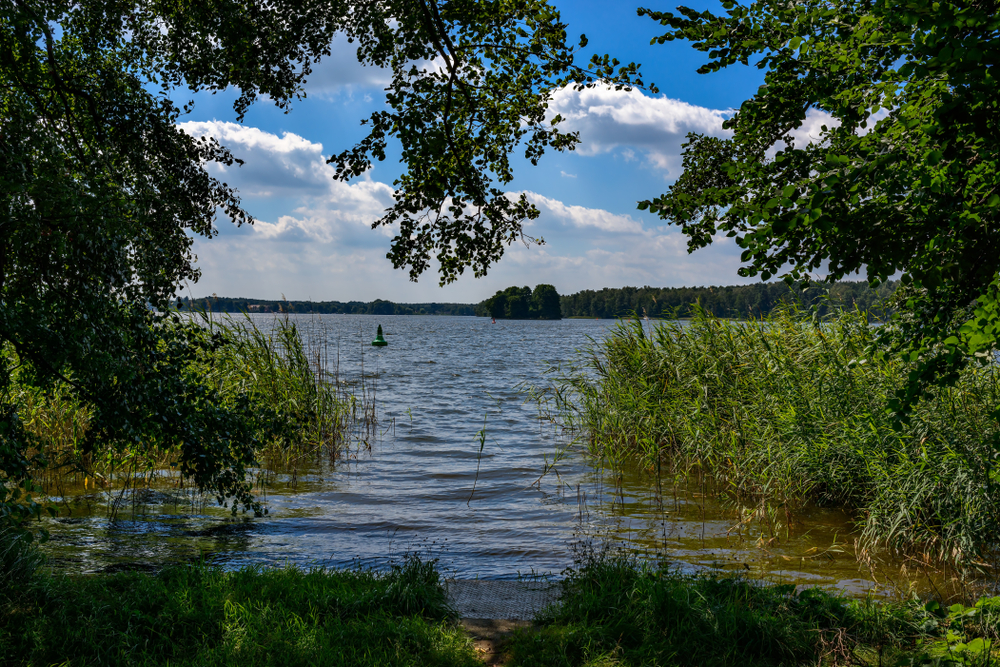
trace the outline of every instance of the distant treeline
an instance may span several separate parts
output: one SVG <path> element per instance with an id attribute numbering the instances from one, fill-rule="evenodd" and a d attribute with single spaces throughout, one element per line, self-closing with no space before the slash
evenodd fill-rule
<path id="1" fill-rule="evenodd" d="M 348 302 L 329 301 L 319 302 L 306 301 L 268 300 L 210 296 L 196 299 L 182 298 L 182 309 L 203 309 L 210 312 L 274 312 L 332 314 L 410 315 L 450 315 L 471 316 L 475 315 L 475 306 L 471 304 L 435 303 L 404 304 L 378 299 L 371 302 L 352 301 Z"/>
<path id="2" fill-rule="evenodd" d="M 814 284 L 807 289 L 791 288 L 782 282 L 764 283 L 743 286 L 666 288 L 642 287 L 605 288 L 599 291 L 587 290 L 561 297 L 562 317 L 612 318 L 627 317 L 633 313 L 655 317 L 688 316 L 696 304 L 718 317 L 735 318 L 757 317 L 768 314 L 778 305 L 794 303 L 807 308 L 817 305 L 821 315 L 829 311 L 857 307 L 881 318 L 889 316 L 887 299 L 896 289 L 897 281 L 886 282 L 876 289 L 870 288 L 867 282 L 844 282 L 831 284 Z"/>
<path id="3" fill-rule="evenodd" d="M 333 314 L 493 316 L 520 319 L 556 319 L 560 317 L 612 318 L 628 317 L 633 313 L 654 317 L 689 316 L 696 303 L 717 317 L 738 318 L 757 317 L 768 313 L 781 304 L 794 303 L 807 308 L 817 305 L 822 315 L 831 310 L 858 307 L 884 319 L 890 314 L 887 299 L 896 290 L 897 282 L 890 281 L 873 290 L 865 282 L 839 282 L 832 285 L 814 284 L 807 289 L 790 288 L 783 282 L 763 283 L 742 286 L 666 288 L 642 287 L 605 288 L 597 291 L 587 290 L 561 297 L 551 285 L 539 285 L 535 289 L 511 287 L 478 304 L 436 303 L 406 304 L 382 300 L 341 302 L 284 301 L 210 296 L 196 299 L 182 298 L 183 309 L 197 308 L 212 312 L 275 312 Z"/>

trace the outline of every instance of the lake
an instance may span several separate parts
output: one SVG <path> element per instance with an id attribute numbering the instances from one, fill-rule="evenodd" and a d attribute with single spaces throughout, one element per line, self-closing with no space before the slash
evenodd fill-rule
<path id="1" fill-rule="evenodd" d="M 654 492 L 652 478 L 641 469 L 609 474 L 575 448 L 542 478 L 546 462 L 571 443 L 571 436 L 541 414 L 519 387 L 545 384 L 544 369 L 569 362 L 590 339 L 600 339 L 615 323 L 609 320 L 503 321 L 467 317 L 415 316 L 292 315 L 308 346 L 322 353 L 343 383 L 375 392 L 380 434 L 337 462 L 315 462 L 293 477 L 285 475 L 266 491 L 267 517 L 234 517 L 195 494 L 155 494 L 136 515 L 126 511 L 109 521 L 97 494 L 86 495 L 70 515 L 46 521 L 52 536 L 45 548 L 59 568 L 81 572 L 107 571 L 125 567 L 156 567 L 165 562 L 203 558 L 230 568 L 248 564 L 347 565 L 358 563 L 378 568 L 410 551 L 437 559 L 445 575 L 460 578 L 513 578 L 526 575 L 558 575 L 590 539 L 609 539 L 639 552 L 654 553 L 684 569 L 716 568 L 857 592 L 900 578 L 899 567 L 891 562 L 863 568 L 854 557 L 849 518 L 836 510 L 808 508 L 792 517 L 740 523 L 737 509 L 691 478 Z M 380 323 L 389 345 L 383 349 L 369 346 Z M 252 316 L 262 329 L 273 323 L 273 315 Z"/>

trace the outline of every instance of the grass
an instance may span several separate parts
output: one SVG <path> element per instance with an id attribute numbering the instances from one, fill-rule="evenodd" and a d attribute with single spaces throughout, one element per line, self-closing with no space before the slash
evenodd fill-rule
<path id="1" fill-rule="evenodd" d="M 276 318 L 270 330 L 262 330 L 250 316 L 213 318 L 203 313 L 207 326 L 223 335 L 229 343 L 206 365 L 205 372 L 225 394 L 249 390 L 264 404 L 284 416 L 293 424 L 293 436 L 286 442 L 275 443 L 260 454 L 271 470 L 294 471 L 300 464 L 324 458 L 334 461 L 341 458 L 353 438 L 369 448 L 378 428 L 375 406 L 375 388 L 362 376 L 360 383 L 349 391 L 338 376 L 339 360 L 331 360 L 325 347 L 318 345 L 307 348 L 295 323 L 287 317 Z"/>
<path id="2" fill-rule="evenodd" d="M 200 564 L 174 565 L 153 574 L 138 572 L 70 576 L 41 571 L 29 545 L 11 534 L 1 535 L 0 557 L 0 664 L 26 667 L 58 665 L 172 666 L 416 666 L 473 667 L 481 664 L 471 638 L 454 622 L 435 563 L 409 557 L 386 573 L 360 569 L 246 568 L 230 572 Z M 503 664 L 509 667 L 616 667 L 836 665 L 1000 666 L 1000 597 L 982 599 L 969 607 L 911 600 L 905 603 L 846 599 L 818 590 L 710 575 L 685 575 L 623 553 L 584 551 L 576 566 L 564 574 L 561 603 L 544 611 L 533 627 L 517 631 L 506 643 Z"/>
<path id="3" fill-rule="evenodd" d="M 898 431 L 886 407 L 909 370 L 905 362 L 875 355 L 875 330 L 863 313 L 843 313 L 821 324 L 788 309 L 761 320 L 734 323 L 701 314 L 686 323 L 664 321 L 647 330 L 641 322 L 622 323 L 601 342 L 594 342 L 576 367 L 559 369 L 554 388 L 555 402 L 564 422 L 587 436 L 591 452 L 616 467 L 627 459 L 637 460 L 659 479 L 692 474 L 712 481 L 716 492 L 758 508 L 760 516 L 774 511 L 791 513 L 806 503 L 841 506 L 856 516 L 861 547 L 870 553 L 882 548 L 911 558 L 921 565 L 942 564 L 963 570 L 997 564 L 997 537 L 1000 533 L 1000 487 L 990 442 L 998 429 L 994 413 L 1000 405 L 1000 378 L 995 365 L 968 369 L 955 386 L 918 405 L 908 426 Z"/>
<path id="4" fill-rule="evenodd" d="M 227 317 L 212 319 L 202 312 L 205 324 L 225 342 L 201 359 L 199 371 L 226 401 L 249 394 L 260 407 L 271 409 L 287 427 L 285 438 L 270 440 L 256 452 L 258 492 L 264 492 L 280 472 L 293 481 L 301 468 L 325 459 L 334 465 L 353 444 L 369 446 L 378 429 L 373 391 L 364 383 L 350 391 L 339 379 L 322 349 L 308 349 L 295 324 L 286 318 L 276 318 L 272 326 L 262 330 L 250 317 Z M 134 513 L 141 508 L 149 489 L 182 489 L 186 481 L 174 472 L 179 451 L 144 442 L 141 446 L 98 447 L 88 453 L 82 446 L 90 425 L 91 407 L 78 399 L 66 384 L 56 383 L 44 390 L 18 383 L 15 375 L 15 394 L 26 429 L 37 444 L 31 454 L 40 453 L 43 464 L 33 471 L 33 480 L 47 496 L 59 499 L 59 509 L 71 515 L 80 503 L 90 503 L 98 493 L 112 518 L 129 505 Z"/>
<path id="5" fill-rule="evenodd" d="M 945 610 L 936 603 L 881 603 L 870 600 L 849 600 L 815 589 L 796 591 L 793 585 L 770 585 L 729 577 L 683 575 L 621 555 L 606 555 L 589 559 L 563 579 L 563 604 L 549 609 L 539 619 L 541 628 L 518 632 L 508 646 L 508 665 L 521 667 L 758 666 L 801 665 L 999 665 L 1000 659 L 994 649 L 1000 636 L 1000 598 L 985 598 L 969 608 L 957 605 Z"/>
<path id="6" fill-rule="evenodd" d="M 13 666 L 104 665 L 294 666 L 298 665 L 415 666 L 467 667 L 479 664 L 469 638 L 447 621 L 450 613 L 435 565 L 411 558 L 384 574 L 363 570 L 246 569 L 229 572 L 197 565 L 173 566 L 155 575 L 136 573 L 72 577 L 47 574 L 37 576 L 30 584 L 0 597 L 0 663 Z"/>

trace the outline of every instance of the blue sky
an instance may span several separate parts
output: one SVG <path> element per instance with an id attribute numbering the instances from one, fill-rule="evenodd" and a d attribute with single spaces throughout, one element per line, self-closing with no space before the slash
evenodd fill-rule
<path id="1" fill-rule="evenodd" d="M 401 168 L 392 156 L 365 176 L 346 184 L 333 181 L 325 159 L 364 136 L 360 121 L 382 105 L 385 73 L 359 66 L 347 41 L 334 42 L 332 56 L 319 64 L 306 86 L 307 97 L 285 114 L 266 101 L 257 102 L 240 125 L 235 123 L 231 94 L 198 94 L 194 111 L 182 119 L 182 128 L 193 134 L 214 136 L 246 162 L 244 166 L 211 170 L 240 191 L 246 209 L 259 220 L 253 228 L 236 228 L 221 218 L 217 238 L 196 240 L 195 251 L 204 277 L 186 290 L 189 294 L 323 300 L 478 301 L 509 285 L 554 284 L 560 293 L 629 285 L 679 286 L 737 284 L 738 248 L 727 238 L 689 256 L 681 233 L 654 216 L 636 210 L 636 201 L 660 195 L 680 173 L 680 145 L 689 131 L 722 135 L 721 120 L 759 87 L 763 76 L 756 68 L 740 67 L 707 76 L 695 73 L 706 57 L 681 41 L 651 47 L 649 40 L 663 31 L 655 22 L 637 16 L 630 3 L 554 0 L 573 35 L 585 33 L 590 40 L 587 50 L 642 63 L 646 80 L 658 84 L 659 95 L 601 89 L 557 91 L 550 106 L 568 119 L 567 128 L 581 131 L 582 145 L 573 153 L 549 153 L 536 168 L 521 159 L 510 192 L 526 192 L 543 213 L 528 231 L 547 240 L 543 247 L 514 245 L 486 278 L 476 279 L 469 273 L 443 289 L 430 271 L 415 284 L 385 258 L 392 234 L 369 228 L 391 201 L 391 184 Z M 714 3 L 691 5 L 699 9 L 714 7 Z"/>

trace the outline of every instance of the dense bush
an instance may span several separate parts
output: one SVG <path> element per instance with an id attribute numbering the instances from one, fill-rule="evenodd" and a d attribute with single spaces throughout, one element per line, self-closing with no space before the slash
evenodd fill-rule
<path id="1" fill-rule="evenodd" d="M 520 288 L 515 286 L 499 291 L 493 296 L 475 306 L 476 315 L 504 319 L 540 319 L 557 320 L 562 318 L 559 294 L 552 285 L 540 284 L 533 290 L 526 286 Z"/>
<path id="2" fill-rule="evenodd" d="M 237 482 L 263 484 L 271 473 L 291 471 L 318 458 L 337 460 L 353 439 L 370 437 L 375 421 L 373 400 L 365 394 L 365 383 L 349 390 L 332 378 L 322 351 L 308 349 L 293 321 L 280 317 L 261 329 L 248 317 L 200 320 L 205 337 L 210 341 L 190 363 L 188 371 L 213 393 L 219 406 L 254 411 L 261 426 L 252 439 L 237 444 L 250 448 L 245 457 L 253 464 Z M 180 464 L 180 444 L 170 441 L 119 442 L 90 436 L 92 406 L 70 391 L 67 383 L 53 383 L 44 389 L 18 382 L 15 374 L 13 397 L 33 446 L 31 480 L 45 494 L 62 498 L 63 504 L 97 488 L 105 492 L 109 513 L 114 516 L 136 491 L 167 482 L 193 482 Z M 239 469 L 222 470 L 218 474 L 239 475 Z M 178 467 L 185 480 L 177 480 Z"/>

